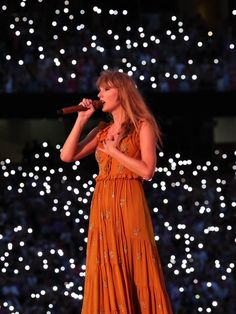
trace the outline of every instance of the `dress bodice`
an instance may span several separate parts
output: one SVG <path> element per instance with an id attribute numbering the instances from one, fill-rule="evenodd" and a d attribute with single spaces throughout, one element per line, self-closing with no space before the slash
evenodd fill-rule
<path id="1" fill-rule="evenodd" d="M 97 179 L 98 180 L 113 178 L 141 179 L 141 177 L 124 166 L 119 162 L 107 154 L 97 149 L 96 148 L 95 156 L 99 166 L 99 173 Z M 133 132 L 122 139 L 119 145 L 119 148 L 121 152 L 133 158 L 140 159 L 141 155 L 139 141 L 139 135 L 138 131 L 134 130 Z M 106 139 L 108 131 L 112 124 L 102 125 L 98 133 L 98 148 L 103 146 L 102 142 Z"/>

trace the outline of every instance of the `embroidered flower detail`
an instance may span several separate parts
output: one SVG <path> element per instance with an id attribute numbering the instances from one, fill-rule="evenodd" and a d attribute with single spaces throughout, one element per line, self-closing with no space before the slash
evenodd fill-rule
<path id="1" fill-rule="evenodd" d="M 114 256 L 114 252 L 112 251 L 110 251 L 109 254 L 110 259 L 112 259 Z"/>
<path id="2" fill-rule="evenodd" d="M 94 223 L 90 223 L 89 228 L 90 232 L 94 227 Z"/>
<path id="3" fill-rule="evenodd" d="M 123 171 L 124 170 L 124 166 L 123 165 L 119 163 L 118 167 L 118 171 L 119 173 Z"/>
<path id="4" fill-rule="evenodd" d="M 103 280 L 104 289 L 105 288 L 109 287 L 108 286 L 108 281 L 107 280 Z"/>
<path id="5" fill-rule="evenodd" d="M 121 198 L 120 201 L 120 207 L 123 207 L 125 203 L 125 199 L 123 198 Z"/>
<path id="6" fill-rule="evenodd" d="M 142 310 L 146 310 L 147 308 L 146 303 L 143 301 L 140 302 L 140 303 Z"/>
<path id="7" fill-rule="evenodd" d="M 124 312 L 123 311 L 123 305 L 121 304 L 119 304 L 118 307 L 120 313 Z"/>
<path id="8" fill-rule="evenodd" d="M 135 228 L 133 231 L 133 235 L 136 236 L 138 236 L 140 233 L 140 229 L 139 228 Z"/>
<path id="9" fill-rule="evenodd" d="M 140 252 L 138 253 L 137 254 L 137 260 L 140 261 L 142 257 L 142 253 Z"/>
<path id="10" fill-rule="evenodd" d="M 108 220 L 110 217 L 110 211 L 108 210 L 104 210 L 106 211 L 101 212 L 101 218 L 104 220 Z"/>

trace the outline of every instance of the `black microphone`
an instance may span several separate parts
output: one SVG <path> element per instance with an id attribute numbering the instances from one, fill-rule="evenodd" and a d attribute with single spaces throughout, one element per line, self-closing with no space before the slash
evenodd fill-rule
<path id="1" fill-rule="evenodd" d="M 57 114 L 60 115 L 68 114 L 77 112 L 81 111 L 85 111 L 89 109 L 81 104 L 77 105 L 64 108 L 57 110 Z M 94 100 L 93 99 L 92 104 L 95 110 L 100 109 L 101 109 L 104 103 L 104 101 L 98 100 Z"/>

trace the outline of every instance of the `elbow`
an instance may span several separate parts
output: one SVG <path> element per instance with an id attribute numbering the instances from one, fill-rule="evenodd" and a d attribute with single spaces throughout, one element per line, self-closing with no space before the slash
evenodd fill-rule
<path id="1" fill-rule="evenodd" d="M 150 181 L 152 178 L 152 176 L 143 176 L 143 179 L 147 181 Z"/>
<path id="2" fill-rule="evenodd" d="M 64 152 L 61 152 L 60 157 L 60 158 L 62 161 L 67 163 L 72 162 L 74 161 L 72 157 L 73 156 L 69 156 L 62 153 Z"/>
<path id="3" fill-rule="evenodd" d="M 142 176 L 144 180 L 149 181 L 153 178 L 154 172 L 155 171 L 146 171 L 143 176 Z"/>

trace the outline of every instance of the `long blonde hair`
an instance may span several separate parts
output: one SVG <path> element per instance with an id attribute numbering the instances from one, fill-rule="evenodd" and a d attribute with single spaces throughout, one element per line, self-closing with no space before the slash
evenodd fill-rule
<path id="1" fill-rule="evenodd" d="M 153 115 L 148 108 L 146 104 L 133 79 L 127 74 L 122 72 L 109 70 L 104 70 L 106 71 L 102 71 L 96 83 L 98 88 L 102 87 L 104 88 L 109 87 L 113 87 L 117 88 L 118 92 L 118 97 L 122 107 L 125 113 L 125 121 L 122 126 L 124 129 L 124 136 L 134 130 L 138 130 L 140 123 L 145 121 L 150 124 L 156 137 L 157 144 L 157 148 L 160 149 L 162 145 L 161 131 L 159 125 Z"/>

